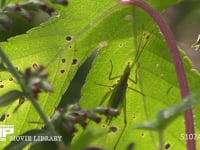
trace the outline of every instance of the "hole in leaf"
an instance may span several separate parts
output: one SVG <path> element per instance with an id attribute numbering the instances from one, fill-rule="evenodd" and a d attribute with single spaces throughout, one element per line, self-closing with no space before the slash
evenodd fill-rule
<path id="1" fill-rule="evenodd" d="M 144 137 L 146 135 L 143 133 L 141 133 L 141 137 Z"/>
<path id="2" fill-rule="evenodd" d="M 72 60 L 72 65 L 75 65 L 78 61 L 76 58 Z"/>
<path id="3" fill-rule="evenodd" d="M 61 70 L 59 71 L 63 74 L 65 71 L 66 70 Z"/>
<path id="4" fill-rule="evenodd" d="M 136 116 L 133 116 L 134 121 L 136 118 Z"/>
<path id="5" fill-rule="evenodd" d="M 38 67 L 39 66 L 35 63 L 32 65 L 33 69 L 37 69 Z"/>
<path id="6" fill-rule="evenodd" d="M 69 41 L 73 40 L 72 39 L 72 36 L 68 35 L 67 37 L 66 35 L 66 40 Z"/>
<path id="7" fill-rule="evenodd" d="M 10 76 L 9 81 L 13 81 L 13 78 L 11 77 Z"/>
<path id="8" fill-rule="evenodd" d="M 150 35 L 147 35 L 146 38 L 147 41 L 150 37 Z"/>
<path id="9" fill-rule="evenodd" d="M 147 40 L 149 40 L 150 36 L 150 34 L 145 32 L 143 32 L 143 37 Z"/>
<path id="10" fill-rule="evenodd" d="M 165 150 L 167 150 L 172 146 L 168 143 L 166 144 L 165 144 L 164 148 L 165 146 Z"/>
<path id="11" fill-rule="evenodd" d="M 0 88 L 4 88 L 4 84 L 3 86 L 1 83 Z"/>
<path id="12" fill-rule="evenodd" d="M 63 62 L 61 63 L 63 63 L 67 62 L 66 61 L 65 57 L 64 59 L 63 57 L 61 61 Z"/>
<path id="13" fill-rule="evenodd" d="M 123 44 L 121 43 L 120 42 L 119 47 L 123 47 Z"/>
<path id="14" fill-rule="evenodd" d="M 118 128 L 114 126 L 110 126 L 109 131 L 108 129 L 109 134 L 111 132 L 117 132 Z"/>
<path id="15" fill-rule="evenodd" d="M 10 114 L 7 114 L 6 117 L 10 117 Z"/>
<path id="16" fill-rule="evenodd" d="M 19 68 L 17 67 L 14 68 L 18 71 L 19 71 Z"/>
<path id="17" fill-rule="evenodd" d="M 107 126 L 103 125 L 101 126 L 104 128 Z"/>

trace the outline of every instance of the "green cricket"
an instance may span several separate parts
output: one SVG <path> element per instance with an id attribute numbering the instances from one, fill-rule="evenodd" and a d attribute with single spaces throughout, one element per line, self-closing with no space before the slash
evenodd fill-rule
<path id="1" fill-rule="evenodd" d="M 126 108 L 126 93 L 127 89 L 132 89 L 130 90 L 134 91 L 143 96 L 146 96 L 142 92 L 138 90 L 131 87 L 128 87 L 128 80 L 129 80 L 135 84 L 137 84 L 137 70 L 138 66 L 136 67 L 135 74 L 135 79 L 131 79 L 130 76 L 131 69 L 132 69 L 137 62 L 138 62 L 139 58 L 144 50 L 145 47 L 149 40 L 150 34 L 147 35 L 146 33 L 142 35 L 145 37 L 146 41 L 142 47 L 140 51 L 139 49 L 141 44 L 141 40 L 140 39 L 139 46 L 136 52 L 134 61 L 132 64 L 128 63 L 122 75 L 120 76 L 118 76 L 112 77 L 113 65 L 112 61 L 110 60 L 111 65 L 111 69 L 109 75 L 109 80 L 113 80 L 119 78 L 119 79 L 116 84 L 110 86 L 101 84 L 99 84 L 97 85 L 111 87 L 111 90 L 104 95 L 99 105 L 102 105 L 108 97 L 110 95 L 111 95 L 108 101 L 108 102 L 107 106 L 114 109 L 118 109 L 120 113 L 121 109 L 123 109 L 124 119 L 124 126 L 114 146 L 114 150 L 115 150 L 126 128 L 127 123 Z M 109 126 L 113 118 L 113 116 L 109 116 L 109 114 L 106 118 L 106 122 L 104 123 Z"/>

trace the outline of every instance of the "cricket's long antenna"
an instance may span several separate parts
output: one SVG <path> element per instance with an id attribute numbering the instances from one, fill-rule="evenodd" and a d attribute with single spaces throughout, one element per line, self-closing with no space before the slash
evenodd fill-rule
<path id="1" fill-rule="evenodd" d="M 142 47 L 141 44 L 142 46 L 142 42 L 143 36 L 142 38 L 143 34 L 140 39 L 139 44 L 136 43 L 138 42 L 134 42 L 136 52 L 133 63 L 132 62 L 131 68 L 133 68 L 135 64 L 137 64 L 139 59 L 143 52 L 145 48 L 148 43 L 149 39 L 149 35 L 148 38 L 147 40 L 147 38 L 145 39 L 146 41 Z M 135 35 L 134 41 L 137 41 L 137 39 Z"/>
<path id="2" fill-rule="evenodd" d="M 122 6 L 118 4 L 117 4 L 112 7 L 103 12 L 103 13 L 90 23 L 86 26 L 79 32 L 74 36 L 72 40 L 65 45 L 64 46 L 62 50 L 61 50 L 57 53 L 56 54 L 48 63 L 46 66 L 47 67 L 54 61 L 55 61 L 57 57 L 61 55 L 63 51 L 70 47 L 73 43 L 75 43 L 76 40 L 88 30 L 100 21 L 112 13 L 116 10 Z"/>
<path id="3" fill-rule="evenodd" d="M 133 32 L 134 42 L 133 40 L 134 44 L 134 48 L 136 52 L 135 55 L 134 60 L 131 66 L 132 69 L 137 62 L 141 54 L 141 52 L 139 50 L 141 45 L 142 39 L 143 38 L 140 38 L 139 45 L 138 44 L 138 40 L 137 42 L 138 37 L 138 33 L 136 19 L 137 21 L 137 16 L 135 10 L 136 12 L 136 7 L 133 7 L 133 12 L 132 10 L 134 20 L 133 21 Z"/>
<path id="4" fill-rule="evenodd" d="M 136 63 L 137 64 L 139 59 L 143 52 L 145 48 L 149 41 L 150 36 L 153 31 L 151 31 L 150 35 L 148 35 L 145 37 L 144 37 L 146 41 L 142 47 L 142 40 L 144 35 L 141 35 L 141 37 L 138 44 L 137 38 L 138 39 L 137 21 L 136 20 L 137 18 L 135 10 L 136 9 L 134 6 L 133 11 L 133 19 L 134 17 L 133 25 L 133 29 L 134 43 L 134 47 L 136 52 L 135 55 L 134 60 L 131 66 L 132 69 Z M 144 25 L 142 25 L 142 29 L 144 29 Z"/>

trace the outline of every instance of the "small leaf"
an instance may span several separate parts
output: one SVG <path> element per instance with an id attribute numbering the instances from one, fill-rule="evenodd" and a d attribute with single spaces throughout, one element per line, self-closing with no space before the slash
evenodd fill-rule
<path id="1" fill-rule="evenodd" d="M 161 110 L 157 115 L 157 122 L 150 122 L 148 121 L 141 124 L 137 126 L 136 125 L 136 129 L 140 129 L 155 130 L 162 130 L 164 129 L 170 124 L 179 116 L 186 111 L 190 109 L 195 106 L 200 105 L 200 101 L 198 101 L 192 102 L 191 96 L 187 98 L 182 102 L 182 103 L 176 106 L 171 107 Z"/>
<path id="2" fill-rule="evenodd" d="M 192 106 L 195 106 L 200 104 L 200 101 L 192 102 L 191 97 L 186 98 L 188 99 L 182 100 L 184 101 L 180 104 L 176 106 L 170 107 L 166 109 L 161 110 L 158 114 L 157 116 L 158 126 L 159 124 L 159 129 L 163 129 L 165 128 L 174 120 L 180 115 L 184 112 L 187 111 L 187 110 L 192 108 Z"/>
<path id="3" fill-rule="evenodd" d="M 19 91 L 15 90 L 14 90 L 7 92 L 7 93 L 0 97 L 0 106 L 5 106 L 13 102 L 17 99 L 23 96 L 23 93 Z"/>

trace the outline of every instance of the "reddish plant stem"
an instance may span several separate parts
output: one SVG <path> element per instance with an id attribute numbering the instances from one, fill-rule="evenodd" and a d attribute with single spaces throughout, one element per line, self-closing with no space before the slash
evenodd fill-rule
<path id="1" fill-rule="evenodd" d="M 171 53 L 175 67 L 180 89 L 181 95 L 183 100 L 190 94 L 189 91 L 188 83 L 186 77 L 186 73 L 185 73 L 183 64 L 175 41 L 171 32 L 169 28 L 163 20 L 161 16 L 150 6 L 142 0 L 119 0 L 119 2 L 123 4 L 127 4 L 140 7 L 142 9 L 149 14 L 156 23 L 160 29 L 160 30 L 163 34 Z M 192 110 L 189 110 L 184 113 L 185 125 L 185 131 L 187 135 L 191 134 L 194 135 L 195 132 L 194 127 L 194 123 L 193 114 Z M 193 140 L 187 140 L 187 150 L 196 150 L 196 144 L 195 139 L 191 139 Z"/>

